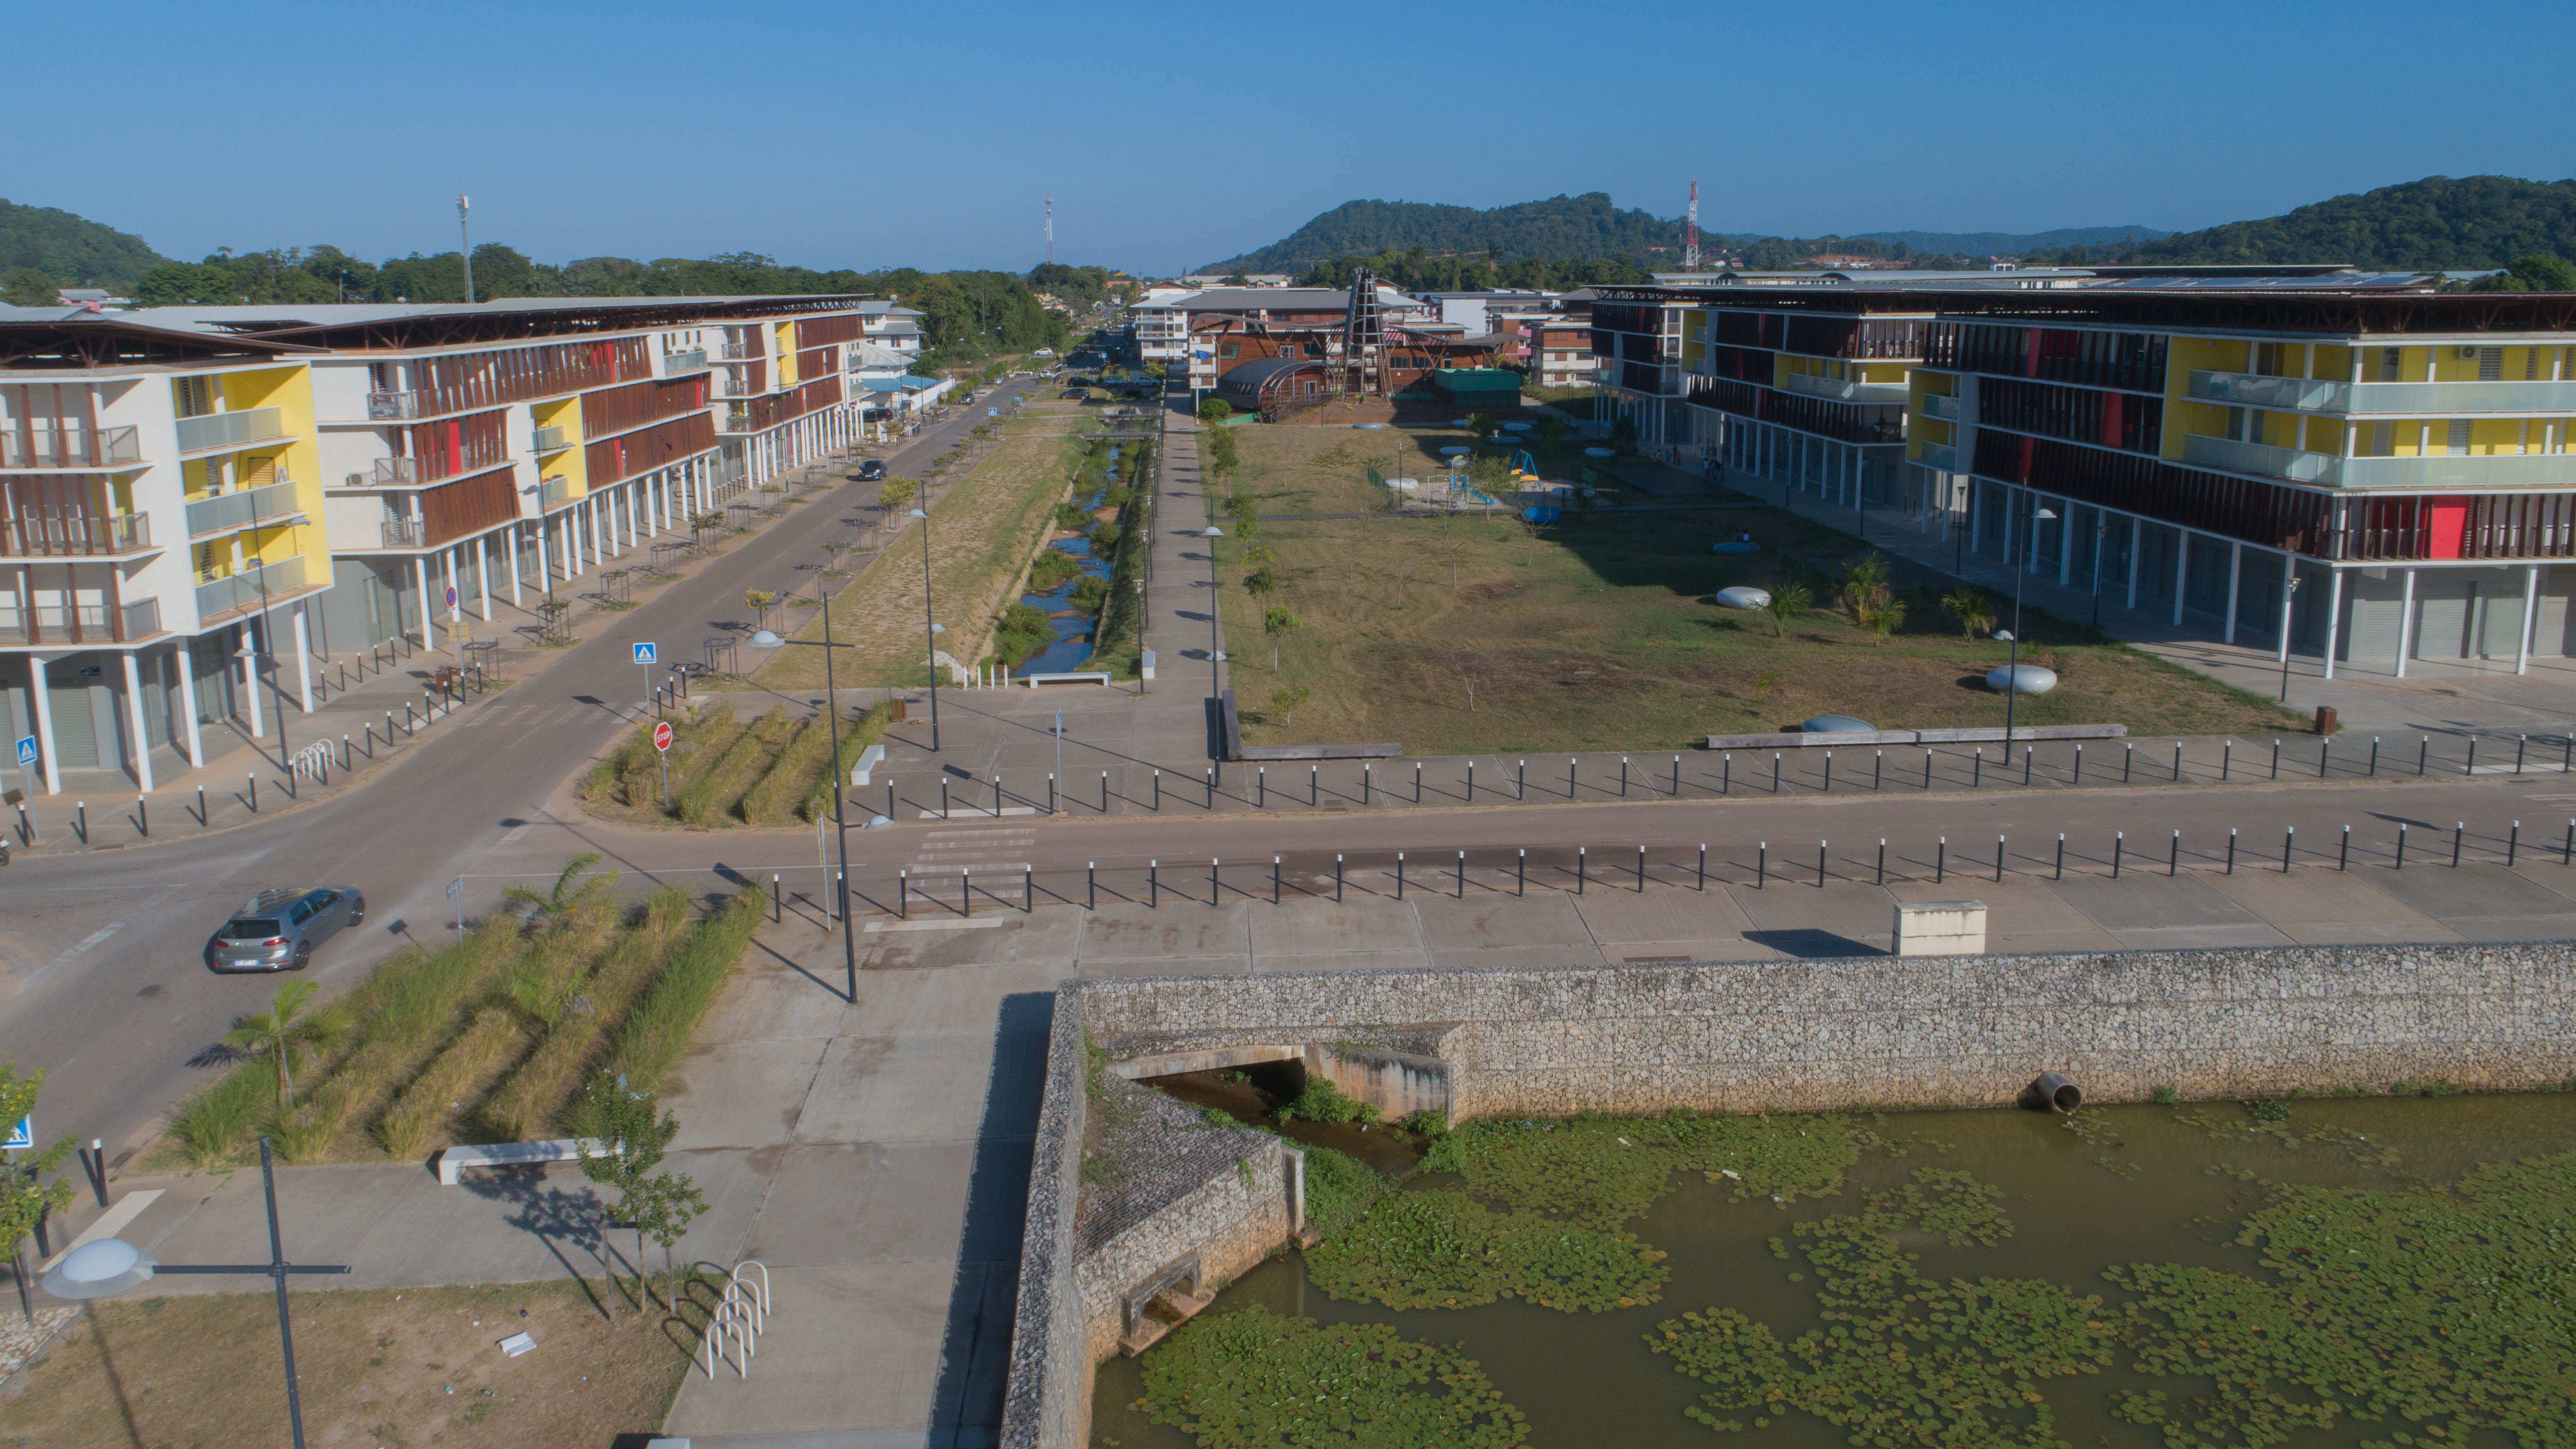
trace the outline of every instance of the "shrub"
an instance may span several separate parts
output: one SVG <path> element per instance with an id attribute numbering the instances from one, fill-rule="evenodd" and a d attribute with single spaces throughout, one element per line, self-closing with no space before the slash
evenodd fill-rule
<path id="1" fill-rule="evenodd" d="M 750 781 L 776 739 L 788 730 L 783 706 L 778 706 L 757 722 L 742 729 L 713 761 L 698 768 L 694 777 L 675 799 L 676 811 L 686 823 L 703 824 L 715 819 Z"/>
<path id="2" fill-rule="evenodd" d="M 585 1066 L 649 982 L 661 971 L 688 928 L 689 903 L 685 893 L 667 885 L 655 891 L 634 923 L 624 929 L 581 983 L 580 1004 L 555 1022 L 539 1045 L 487 1098 L 482 1114 L 484 1129 L 498 1140 L 524 1140 L 550 1121 L 580 1080 Z"/>
<path id="3" fill-rule="evenodd" d="M 1310 1076 L 1299 1096 L 1275 1113 L 1282 1122 L 1298 1120 L 1329 1124 L 1356 1122 L 1369 1123 L 1377 1121 L 1381 1114 L 1377 1107 L 1350 1097 L 1324 1076 Z"/>
<path id="4" fill-rule="evenodd" d="M 494 1006 L 479 1013 L 468 1028 L 442 1052 L 407 1086 L 377 1125 L 377 1139 L 389 1154 L 401 1159 L 415 1155 L 471 1086 L 499 1057 L 518 1034 L 517 1021 L 509 1011 Z"/>
<path id="5" fill-rule="evenodd" d="M 2170 1085 L 2157 1085 L 2152 1088 L 2150 1099 L 2153 1104 L 2166 1106 L 2178 1105 L 2180 1099 L 2178 1089 Z"/>
<path id="6" fill-rule="evenodd" d="M 737 962 L 761 918 L 766 903 L 761 891 L 750 889 L 739 892 L 693 933 L 623 1022 L 605 1062 L 609 1070 L 626 1077 L 632 1090 L 650 1091 L 683 1050 L 690 1035 Z"/>
<path id="7" fill-rule="evenodd" d="M 1319 1236 L 1330 1238 L 1352 1223 L 1390 1188 L 1388 1180 L 1373 1169 L 1346 1154 L 1324 1147 L 1303 1144 L 1300 1148 L 1305 1157 L 1305 1202 L 1307 1223 Z"/>
<path id="8" fill-rule="evenodd" d="M 248 1062 L 236 1068 L 191 1098 L 173 1117 L 170 1132 L 194 1166 L 209 1168 L 233 1151 L 243 1136 L 274 1103 L 274 1071 L 264 1062 Z"/>
<path id="9" fill-rule="evenodd" d="M 816 772 L 827 763 L 831 722 L 819 714 L 798 723 L 787 743 L 758 783 L 743 796 L 738 813 L 752 825 L 786 825 L 792 822 L 796 808 L 811 790 Z"/>

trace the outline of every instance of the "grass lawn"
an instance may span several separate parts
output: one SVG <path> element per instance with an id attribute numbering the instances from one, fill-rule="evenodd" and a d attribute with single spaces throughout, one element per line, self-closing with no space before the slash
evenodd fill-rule
<path id="1" fill-rule="evenodd" d="M 982 462 L 944 489 L 932 506 L 931 577 L 944 650 L 964 664 L 978 656 L 1002 607 L 1017 599 L 1002 592 L 1020 577 L 1045 533 L 1081 450 L 1077 438 L 1015 437 L 1002 442 Z M 881 557 L 830 604 L 835 642 L 855 646 L 840 651 L 834 666 L 835 682 L 846 687 L 917 682 L 925 673 L 922 545 L 914 524 L 890 538 Z M 824 682 L 823 650 L 783 648 L 752 677 L 760 687 L 784 690 L 819 688 Z M 812 611 L 792 637 L 819 641 L 823 629 L 819 611 Z"/>
<path id="2" fill-rule="evenodd" d="M 611 1290 L 592 1282 L 292 1293 L 289 1300 L 308 1443 L 407 1449 L 412 1446 L 608 1445 L 626 1435 L 639 1444 L 659 1428 L 688 1365 L 709 1293 L 681 1294 L 681 1321 L 635 1308 L 631 1281 L 612 1324 L 590 1297 Z M 275 1299 L 269 1293 L 227 1293 L 102 1301 L 27 1369 L 20 1386 L 0 1401 L 0 1437 L 43 1445 L 146 1445 L 185 1449 L 286 1444 L 289 1437 Z M 539 1346 L 516 1358 L 504 1358 L 496 1342 L 523 1331 Z"/>
<path id="3" fill-rule="evenodd" d="M 1856 540 L 1798 516 L 1768 508 L 1605 515 L 1548 529 L 1540 539 L 1506 516 L 1275 522 L 1221 545 L 1223 614 L 1247 744 L 1398 741 L 1411 753 L 1682 748 L 1708 734 L 1778 731 L 1819 713 L 1851 713 L 1887 729 L 2001 725 L 2004 701 L 1981 682 L 2008 647 L 1984 638 L 1969 643 L 1931 595 L 1907 590 L 1908 616 L 1893 638 L 1879 643 L 1840 608 L 1831 580 L 1784 560 L 1781 550 L 1859 550 Z M 2022 658 L 2057 669 L 2061 687 L 2020 704 L 2021 723 L 2125 723 L 2136 733 L 2197 734 L 2291 727 L 2296 719 L 2267 702 L 2029 610 Z M 1777 590 L 1803 577 L 1821 606 L 1776 632 L 1771 617 L 1716 608 L 1711 594 L 1735 583 Z M 1280 588 L 1262 601 L 1245 592 L 1244 551 L 1259 544 L 1275 550 Z M 1264 460 L 1281 491 L 1322 485 L 1322 457 Z M 1749 529 L 1766 551 L 1749 559 L 1712 556 L 1709 546 Z M 1303 624 L 1274 643 L 1262 629 L 1264 605 L 1288 608 Z M 1311 699 L 1284 720 L 1265 705 L 1281 686 L 1307 688 Z"/>

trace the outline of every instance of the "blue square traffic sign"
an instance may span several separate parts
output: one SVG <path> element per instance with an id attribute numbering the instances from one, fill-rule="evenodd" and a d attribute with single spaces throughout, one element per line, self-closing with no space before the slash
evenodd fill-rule
<path id="1" fill-rule="evenodd" d="M 651 664 L 656 662 L 656 644 L 649 642 L 638 642 L 633 644 L 633 662 L 640 664 Z"/>
<path id="2" fill-rule="evenodd" d="M 38 758 L 36 736 L 20 737 L 16 743 L 16 760 L 22 766 L 32 765 Z"/>
<path id="3" fill-rule="evenodd" d="M 32 1118 L 31 1114 L 20 1119 L 10 1130 L 6 1138 L 0 1141 L 0 1149 L 15 1150 L 31 1150 L 33 1145 Z"/>

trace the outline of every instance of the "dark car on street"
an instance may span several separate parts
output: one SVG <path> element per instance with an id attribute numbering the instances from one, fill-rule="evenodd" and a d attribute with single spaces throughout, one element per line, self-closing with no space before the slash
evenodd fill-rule
<path id="1" fill-rule="evenodd" d="M 307 967 L 316 949 L 336 933 L 363 924 L 366 907 L 362 892 L 352 888 L 267 889 L 254 896 L 215 932 L 205 948 L 205 964 L 215 972 L 270 972 Z"/>
<path id="2" fill-rule="evenodd" d="M 882 460 L 870 459 L 862 462 L 853 477 L 861 481 L 871 481 L 883 479 L 887 476 L 887 468 Z"/>

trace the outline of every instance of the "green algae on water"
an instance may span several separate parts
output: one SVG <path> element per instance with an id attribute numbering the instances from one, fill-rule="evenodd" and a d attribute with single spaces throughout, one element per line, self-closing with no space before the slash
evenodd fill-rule
<path id="1" fill-rule="evenodd" d="M 1504 1400 L 1475 1362 L 1449 1347 L 1406 1339 L 1390 1326 L 1365 1324 L 1324 1325 L 1255 1307 L 1199 1317 L 1181 1327 L 1142 1360 L 1144 1396 L 1137 1405 L 1154 1419 L 1196 1436 L 1203 1449 L 1270 1449 L 1274 1446 L 1458 1446 L 1462 1449 L 1498 1449 L 1523 1443 L 1528 1432 L 1522 1414 Z"/>
<path id="2" fill-rule="evenodd" d="M 1306 1252 L 1308 1277 L 1333 1297 L 1355 1301 L 1374 1300 L 1399 1309 L 1458 1308 L 1486 1304 L 1506 1295 L 1565 1312 L 1599 1312 L 1655 1302 L 1667 1277 L 1662 1251 L 1613 1231 L 1527 1212 L 1498 1212 L 1453 1190 L 1404 1193 L 1380 1203 L 1354 1228 Z"/>

